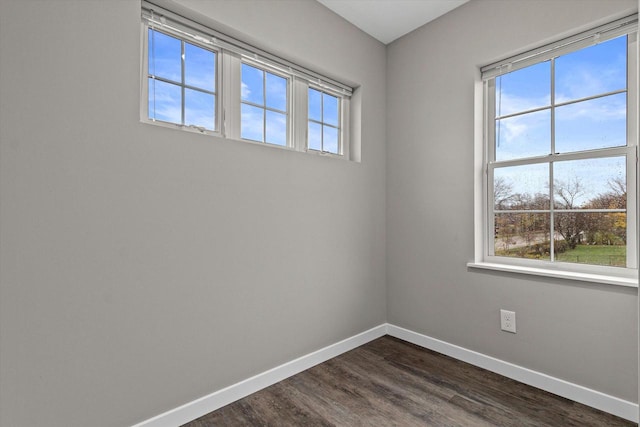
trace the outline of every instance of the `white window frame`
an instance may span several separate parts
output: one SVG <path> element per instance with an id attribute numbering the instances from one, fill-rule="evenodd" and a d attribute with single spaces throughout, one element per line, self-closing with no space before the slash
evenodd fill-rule
<path id="1" fill-rule="evenodd" d="M 307 136 L 307 150 L 313 152 L 325 155 L 336 155 L 340 156 L 343 155 L 344 148 L 343 139 L 344 138 L 343 129 L 344 118 L 343 116 L 344 104 L 341 100 L 340 96 L 314 85 L 309 85 L 306 92 L 308 97 L 308 89 L 313 89 L 323 94 L 338 97 L 339 102 L 338 105 L 338 124 L 335 126 L 325 122 L 324 120 L 320 121 L 309 118 L 307 113 L 307 135 L 308 131 L 309 123 L 315 123 L 321 126 L 328 126 L 337 129 L 338 141 L 338 152 L 334 153 L 324 150 L 324 130 L 322 133 L 322 150 L 317 150 L 309 148 L 308 135 Z M 321 112 L 325 109 L 321 106 Z M 308 101 L 307 106 L 308 108 Z"/>
<path id="2" fill-rule="evenodd" d="M 246 143 L 304 152 L 311 154 L 346 159 L 350 158 L 350 144 L 349 121 L 350 99 L 353 89 L 349 86 L 319 74 L 276 56 L 146 1 L 142 1 L 142 47 L 140 120 L 145 123 L 174 128 L 241 141 Z M 212 130 L 149 119 L 148 102 L 149 93 L 148 80 L 148 31 L 150 27 L 192 44 L 214 51 L 216 56 L 216 129 Z M 287 79 L 287 144 L 283 146 L 241 138 L 241 63 L 247 64 Z M 308 133 L 307 129 L 308 101 L 307 91 L 309 87 L 328 93 L 338 98 L 340 111 L 339 154 L 320 152 L 308 149 Z"/>
<path id="3" fill-rule="evenodd" d="M 638 286 L 638 147 L 638 52 L 637 15 L 633 15 L 561 40 L 481 68 L 482 82 L 476 86 L 476 128 L 483 127 L 476 132 L 475 171 L 475 260 L 467 264 L 469 267 L 512 272 L 634 287 Z M 608 157 L 625 156 L 627 173 L 627 267 L 614 267 L 497 256 L 494 255 L 494 223 L 493 172 L 494 168 L 532 164 L 546 164 L 562 161 Z M 534 158 L 494 161 L 495 139 L 495 78 L 499 75 L 551 59 L 625 34 L 628 36 L 627 53 L 627 146 L 588 151 L 554 154 Z M 553 222 L 553 197 L 551 197 L 549 211 Z M 551 110 L 563 104 L 552 103 Z M 574 210 L 571 212 L 585 212 L 585 210 Z M 586 101 L 588 98 L 569 102 Z"/>
<path id="4" fill-rule="evenodd" d="M 178 28 L 166 27 L 158 28 L 153 25 L 143 24 L 142 42 L 143 50 L 141 97 L 141 121 L 166 127 L 175 128 L 207 134 L 220 136 L 221 121 L 220 94 L 221 75 L 220 71 L 221 59 L 221 51 L 217 48 L 209 43 L 205 43 L 203 39 L 182 31 Z M 174 82 L 153 76 L 149 73 L 148 52 L 150 44 L 148 37 L 150 29 L 163 33 L 176 38 L 181 41 L 183 58 L 182 61 L 184 64 L 184 42 L 197 46 L 215 53 L 215 90 L 214 94 L 215 98 L 215 129 L 206 129 L 202 127 L 158 120 L 151 118 L 148 107 L 149 91 L 149 78 L 161 81 L 166 81 L 172 84 L 176 84 L 181 88 L 182 96 L 181 114 L 184 121 L 185 107 L 185 89 L 191 89 L 191 87 L 184 82 L 184 69 L 182 70 L 182 82 Z M 202 89 L 195 88 L 197 91 Z"/>
<path id="5" fill-rule="evenodd" d="M 265 111 L 265 115 L 263 119 L 263 134 L 264 142 L 248 139 L 240 137 L 243 141 L 245 141 L 270 144 L 266 140 L 266 111 L 273 111 L 281 113 L 283 112 L 272 108 L 271 108 L 266 105 L 266 73 L 269 73 L 285 79 L 287 83 L 286 98 L 286 109 L 285 113 L 287 122 L 286 127 L 286 143 L 284 147 L 293 148 L 292 127 L 292 119 L 291 121 L 292 112 L 295 107 L 292 98 L 292 84 L 293 76 L 285 73 L 273 67 L 266 64 L 262 64 L 254 60 L 243 58 L 240 61 L 240 70 L 243 63 L 265 72 L 265 77 L 263 83 L 264 96 L 265 102 L 265 106 L 259 106 L 253 103 L 245 101 L 240 98 L 232 98 L 239 101 L 239 108 L 241 109 L 242 104 L 250 105 L 261 109 Z"/>

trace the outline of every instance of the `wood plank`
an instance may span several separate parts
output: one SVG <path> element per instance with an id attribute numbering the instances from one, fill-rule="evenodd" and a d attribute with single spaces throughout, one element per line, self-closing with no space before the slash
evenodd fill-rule
<path id="1" fill-rule="evenodd" d="M 437 353 L 389 336 L 385 336 L 298 374 L 186 424 L 185 427 L 232 426 L 475 426 L 551 427 L 562 426 L 598 427 L 635 426 L 636 424 Z"/>

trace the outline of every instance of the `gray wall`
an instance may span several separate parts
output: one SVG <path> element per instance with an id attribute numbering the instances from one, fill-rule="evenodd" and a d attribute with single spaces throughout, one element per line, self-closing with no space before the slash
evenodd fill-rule
<path id="1" fill-rule="evenodd" d="M 636 290 L 467 270 L 465 263 L 473 258 L 473 83 L 480 65 L 635 6 L 635 1 L 473 1 L 388 47 L 387 71 L 384 47 L 312 1 L 181 1 L 182 5 L 223 22 L 226 29 L 297 62 L 360 86 L 362 163 L 346 162 L 164 129 L 139 123 L 139 1 L 0 0 L 0 426 L 73 426 L 128 425 L 147 418 L 386 321 L 633 401 L 637 401 L 637 294 Z M 518 316 L 518 335 L 499 333 L 498 308 L 514 309 Z"/>
<path id="2" fill-rule="evenodd" d="M 637 289 L 469 270 L 465 264 L 474 258 L 473 192 L 474 102 L 474 81 L 478 81 L 480 66 L 580 28 L 586 28 L 614 16 L 624 16 L 637 10 L 637 0 L 492 1 L 473 0 L 460 8 L 391 44 L 387 56 L 387 250 L 388 322 L 634 402 L 638 395 L 638 310 Z M 499 308 L 515 310 L 519 332 L 515 335 L 499 331 Z"/>
<path id="3" fill-rule="evenodd" d="M 139 123 L 140 63 L 140 1 L 0 0 L 0 218 L 0 426 L 101 426 L 130 425 L 385 322 L 385 47 L 313 1 L 183 1 L 288 58 L 362 86 L 362 163 L 348 162 L 166 129 Z"/>

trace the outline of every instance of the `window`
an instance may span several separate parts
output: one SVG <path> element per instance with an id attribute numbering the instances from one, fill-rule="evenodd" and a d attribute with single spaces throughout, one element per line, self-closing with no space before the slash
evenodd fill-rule
<path id="1" fill-rule="evenodd" d="M 483 68 L 485 107 L 485 131 L 483 155 L 484 219 L 481 224 L 483 248 L 479 258 L 482 262 L 606 276 L 637 277 L 636 187 L 637 179 L 637 79 L 636 62 L 637 18 L 630 17 L 536 50 Z"/>
<path id="2" fill-rule="evenodd" d="M 147 2 L 142 3 L 143 50 L 141 120 L 145 122 L 265 145 L 349 159 L 348 116 L 352 91 L 350 87 L 263 51 Z"/>
<path id="3" fill-rule="evenodd" d="M 148 29 L 148 115 L 148 119 L 189 126 L 199 127 L 210 130 L 216 130 L 216 52 L 196 45 L 153 29 Z"/>
<path id="4" fill-rule="evenodd" d="M 288 100 L 288 83 L 287 78 L 268 72 L 260 68 L 243 63 L 241 67 L 241 138 L 283 146 L 287 146 Z"/>
<path id="5" fill-rule="evenodd" d="M 326 93 L 309 87 L 308 94 L 308 149 L 329 153 L 340 154 L 340 145 L 339 141 L 340 131 L 340 105 L 338 97 Z"/>

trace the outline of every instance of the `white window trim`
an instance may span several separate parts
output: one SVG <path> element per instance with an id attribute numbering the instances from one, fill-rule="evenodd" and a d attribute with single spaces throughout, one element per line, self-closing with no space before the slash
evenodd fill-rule
<path id="1" fill-rule="evenodd" d="M 272 145 L 282 148 L 296 148 L 293 136 L 293 122 L 292 117 L 299 112 L 295 109 L 296 105 L 293 98 L 294 85 L 293 84 L 294 76 L 285 73 L 269 65 L 247 58 L 239 58 L 230 54 L 225 52 L 223 58 L 234 63 L 233 67 L 234 73 L 241 73 L 242 64 L 246 64 L 256 68 L 283 78 L 287 80 L 287 95 L 286 116 L 287 120 L 286 133 L 286 145 L 282 146 L 254 140 L 241 138 L 241 119 L 234 122 L 234 126 L 238 127 L 234 129 L 232 139 L 242 140 L 244 142 Z M 242 100 L 239 92 L 227 98 L 227 102 L 225 105 L 225 111 L 231 111 L 241 117 L 241 112 L 242 104 L 253 105 Z M 265 105 L 264 107 L 258 107 L 268 111 L 273 111 Z M 235 77 L 233 83 L 237 88 L 239 83 L 235 83 Z M 266 140 L 266 131 L 264 137 Z"/>
<path id="2" fill-rule="evenodd" d="M 349 158 L 349 144 L 345 144 L 344 141 L 348 139 L 348 134 L 349 112 L 350 106 L 348 97 L 341 99 L 339 94 L 318 85 L 310 84 L 305 87 L 305 96 L 308 97 L 308 89 L 313 89 L 326 94 L 338 97 L 341 101 L 339 104 L 339 121 L 338 126 L 328 125 L 338 129 L 338 153 L 333 153 L 325 151 L 315 150 L 309 149 L 308 144 L 308 134 L 305 140 L 307 144 L 305 148 L 307 152 L 330 157 L 342 157 Z M 325 124 L 316 120 L 308 119 L 308 112 L 306 113 L 304 124 L 308 132 L 308 126 L 310 121 L 321 125 Z M 305 99 L 306 108 L 308 108 L 308 99 Z"/>
<path id="3" fill-rule="evenodd" d="M 482 77 L 476 81 L 475 92 L 474 178 L 474 260 L 467 263 L 467 267 L 514 273 L 638 288 L 638 246 L 640 242 L 638 235 L 638 190 L 640 186 L 640 179 L 638 169 L 638 112 L 638 47 L 637 14 L 548 45 L 481 68 Z M 489 158 L 492 141 L 490 136 L 488 95 L 488 82 L 501 73 L 524 67 L 627 33 L 629 38 L 628 49 L 627 120 L 628 146 L 616 149 L 627 156 L 627 194 L 634 194 L 632 202 L 627 204 L 627 234 L 634 236 L 635 242 L 627 246 L 627 268 L 600 266 L 492 256 L 489 245 L 493 242 L 493 231 L 488 217 L 492 212 L 492 197 L 490 190 Z M 580 153 L 576 155 L 559 155 L 567 158 L 580 157 Z"/>
<path id="4" fill-rule="evenodd" d="M 350 98 L 354 90 L 349 86 L 326 77 L 219 32 L 146 1 L 142 1 L 142 29 L 141 43 L 142 47 L 140 121 L 145 123 L 241 141 L 245 143 L 303 152 L 311 154 L 350 160 L 350 141 L 349 122 Z M 148 102 L 149 91 L 148 82 L 148 28 L 154 28 L 196 45 L 216 52 L 216 130 L 211 130 L 156 120 L 149 119 Z M 241 66 L 242 62 L 288 79 L 287 96 L 288 101 L 287 122 L 287 145 L 283 146 L 241 138 Z M 308 117 L 307 92 L 309 86 L 338 97 L 340 112 L 339 154 L 327 153 L 308 149 L 307 115 Z"/>
<path id="5" fill-rule="evenodd" d="M 183 130 L 208 135 L 221 136 L 221 104 L 220 100 L 222 80 L 220 70 L 222 52 L 218 49 L 194 37 L 187 37 L 183 34 L 170 28 L 156 28 L 142 23 L 142 48 L 143 56 L 141 68 L 141 96 L 140 115 L 141 121 L 164 127 Z M 215 112 L 215 130 L 212 130 L 190 125 L 186 125 L 158 120 L 153 119 L 149 117 L 148 100 L 149 96 L 148 73 L 148 50 L 149 46 L 148 29 L 155 29 L 196 46 L 212 51 L 216 54 L 216 61 L 215 65 L 216 69 L 216 88 L 215 95 L 216 99 Z"/>

